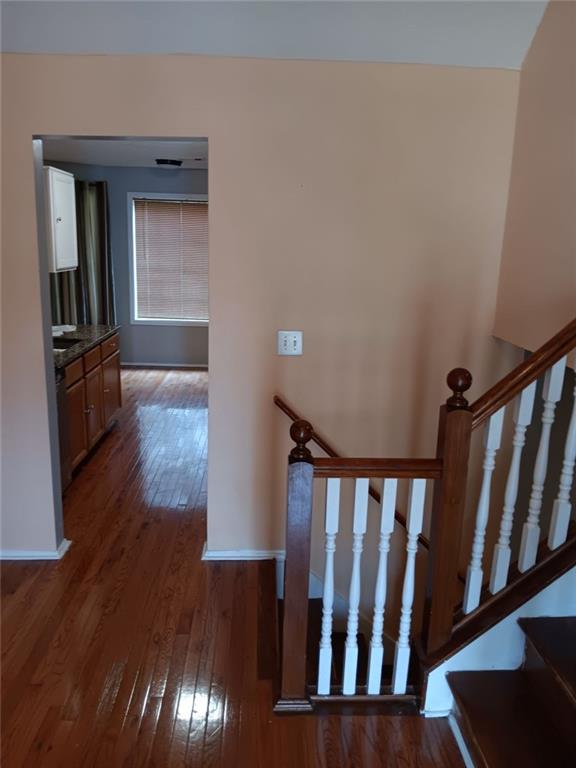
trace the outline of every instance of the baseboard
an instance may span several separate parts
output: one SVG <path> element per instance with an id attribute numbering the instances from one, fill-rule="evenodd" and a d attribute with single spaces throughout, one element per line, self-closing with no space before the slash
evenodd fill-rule
<path id="1" fill-rule="evenodd" d="M 255 560 L 278 559 L 285 560 L 285 550 L 266 550 L 246 549 L 224 550 L 208 550 L 206 542 L 203 547 L 202 558 L 203 561 L 250 561 Z"/>
<path id="2" fill-rule="evenodd" d="M 201 560 L 210 562 L 227 561 L 254 561 L 274 559 L 276 562 L 276 586 L 277 596 L 281 596 L 283 589 L 284 572 L 285 554 L 285 550 L 262 550 L 248 549 L 226 550 L 208 550 L 206 541 L 204 544 Z"/>
<path id="3" fill-rule="evenodd" d="M 71 545 L 71 541 L 64 538 L 56 550 L 0 550 L 0 560 L 58 560 L 62 558 Z"/>
<path id="4" fill-rule="evenodd" d="M 439 710 L 431 712 L 428 712 L 424 710 L 420 709 L 420 715 L 427 719 L 433 719 L 446 718 L 450 716 L 453 710 L 452 709 L 444 710 Z"/>
<path id="5" fill-rule="evenodd" d="M 133 368 L 156 369 L 179 369 L 205 371 L 209 369 L 207 364 L 191 364 L 169 363 L 149 363 L 127 362 L 121 362 L 121 368 Z"/>
<path id="6" fill-rule="evenodd" d="M 452 712 L 448 716 L 448 722 L 461 755 L 466 768 L 475 768 L 475 763 L 473 760 L 463 735 L 460 726 Z"/>

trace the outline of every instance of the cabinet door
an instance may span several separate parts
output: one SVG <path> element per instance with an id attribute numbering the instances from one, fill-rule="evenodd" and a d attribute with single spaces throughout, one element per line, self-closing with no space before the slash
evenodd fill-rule
<path id="1" fill-rule="evenodd" d="M 48 182 L 47 187 L 48 201 L 48 228 L 51 235 L 49 239 L 51 248 L 50 271 L 56 271 L 74 269 L 78 264 L 78 256 L 75 195 L 75 181 L 73 175 L 51 168 L 47 168 Z"/>
<path id="2" fill-rule="evenodd" d="M 108 425 L 121 405 L 121 386 L 119 353 L 116 353 L 109 357 L 102 363 L 103 383 L 104 424 Z"/>
<path id="3" fill-rule="evenodd" d="M 88 437 L 88 447 L 90 448 L 98 441 L 104 430 L 103 405 L 102 368 L 100 364 L 86 375 L 85 380 L 86 396 L 87 408 L 86 421 Z"/>
<path id="4" fill-rule="evenodd" d="M 84 378 L 83 378 L 66 390 L 66 404 L 68 427 L 68 447 L 70 459 L 70 464 L 72 468 L 76 467 L 82 459 L 86 456 L 88 447 L 87 428 L 86 420 L 87 416 L 86 395 Z"/>

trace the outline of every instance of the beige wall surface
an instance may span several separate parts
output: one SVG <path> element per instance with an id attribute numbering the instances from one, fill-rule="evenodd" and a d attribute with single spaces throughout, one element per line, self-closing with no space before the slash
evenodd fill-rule
<path id="1" fill-rule="evenodd" d="M 208 136 L 210 151 L 210 375 L 208 548 L 213 549 L 273 549 L 283 545 L 283 503 L 287 422 L 272 406 L 272 395 L 278 391 L 310 417 L 349 455 L 431 455 L 434 450 L 438 403 L 446 397 L 444 378 L 451 366 L 466 365 L 476 375 L 475 396 L 514 364 L 516 352 L 491 338 L 510 169 L 519 75 L 515 72 L 404 65 L 218 59 L 187 56 L 46 56 L 6 55 L 3 74 L 4 134 L 3 138 L 4 228 L 3 354 L 7 363 L 3 406 L 5 547 L 47 547 L 50 510 L 46 400 L 42 356 L 31 142 L 32 134 Z M 274 333 L 281 327 L 304 330 L 304 355 L 300 358 L 277 358 Z"/>
<path id="2" fill-rule="evenodd" d="M 521 76 L 515 142 L 495 329 L 498 337 L 533 351 L 576 315 L 576 2 L 550 2 L 524 63 Z"/>

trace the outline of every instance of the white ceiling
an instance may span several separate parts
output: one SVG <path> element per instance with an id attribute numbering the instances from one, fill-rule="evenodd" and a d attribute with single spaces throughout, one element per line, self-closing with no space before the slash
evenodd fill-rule
<path id="1" fill-rule="evenodd" d="M 45 162 L 55 161 L 106 166 L 123 166 L 156 167 L 155 158 L 183 160 L 182 169 L 206 169 L 208 165 L 208 139 L 158 141 L 156 140 L 124 139 L 91 139 L 52 138 L 43 140 Z M 167 172 L 174 171 L 174 168 L 165 168 Z"/>
<path id="2" fill-rule="evenodd" d="M 274 58 L 401 62 L 520 69 L 547 3 L 535 0 L 399 0 L 386 2 L 354 0 L 284 0 L 191 2 L 187 0 L 83 0 L 65 1 L 3 0 L 1 45 L 4 52 L 36 53 L 167 54 L 175 53 Z"/>

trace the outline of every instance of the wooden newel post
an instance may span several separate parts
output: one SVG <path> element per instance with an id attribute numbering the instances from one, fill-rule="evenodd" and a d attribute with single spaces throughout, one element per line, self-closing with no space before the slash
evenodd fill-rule
<path id="1" fill-rule="evenodd" d="M 292 423 L 290 434 L 296 444 L 289 455 L 288 478 L 286 538 L 286 556 L 284 582 L 284 603 L 282 633 L 282 658 L 280 698 L 275 705 L 275 712 L 295 712 L 312 711 L 312 706 L 307 694 L 306 661 L 308 618 L 308 605 L 313 487 L 313 458 L 307 446 L 313 435 L 313 427 L 303 420 Z"/>
<path id="2" fill-rule="evenodd" d="M 472 385 L 472 376 L 466 369 L 457 368 L 448 373 L 447 382 L 453 394 L 440 409 L 437 449 L 437 458 L 442 460 L 442 478 L 436 482 L 433 503 L 426 594 L 426 604 L 424 624 L 424 634 L 427 654 L 432 653 L 449 640 L 452 632 L 454 608 L 457 602 L 458 564 L 465 507 L 469 457 L 473 415 L 464 394 Z"/>

